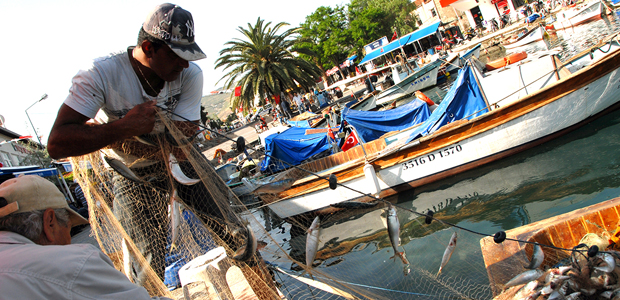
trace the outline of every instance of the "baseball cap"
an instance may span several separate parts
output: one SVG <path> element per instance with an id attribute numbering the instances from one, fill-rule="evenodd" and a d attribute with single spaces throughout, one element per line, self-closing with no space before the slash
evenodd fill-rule
<path id="1" fill-rule="evenodd" d="M 88 224 L 88 221 L 68 206 L 67 202 L 64 196 L 53 183 L 39 176 L 33 175 L 24 175 L 10 179 L 0 184 L 0 218 L 13 213 L 20 213 L 40 210 L 44 210 L 48 208 L 56 209 L 61 208 L 66 208 L 69 213 L 72 226 Z"/>
<path id="2" fill-rule="evenodd" d="M 165 3 L 158 6 L 147 16 L 146 20 L 143 24 L 143 28 L 148 34 L 161 40 L 167 44 L 178 56 L 188 61 L 193 61 L 206 58 L 204 53 L 194 41 L 194 24 L 192 16 L 190 12 L 181 8 L 177 5 L 169 3 Z"/>

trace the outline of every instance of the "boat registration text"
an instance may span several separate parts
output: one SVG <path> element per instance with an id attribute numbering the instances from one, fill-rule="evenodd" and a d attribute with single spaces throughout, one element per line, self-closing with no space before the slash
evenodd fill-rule
<path id="1" fill-rule="evenodd" d="M 462 146 L 457 144 L 458 145 L 451 146 L 423 156 L 415 158 L 415 159 L 402 163 L 403 169 L 404 170 L 410 169 L 419 166 L 436 161 L 436 160 L 457 154 L 462 151 Z"/>

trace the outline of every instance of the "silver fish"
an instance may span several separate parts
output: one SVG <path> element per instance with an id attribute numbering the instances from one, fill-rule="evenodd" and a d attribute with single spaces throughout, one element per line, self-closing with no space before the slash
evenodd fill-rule
<path id="1" fill-rule="evenodd" d="M 179 231 L 181 219 L 180 206 L 177 190 L 174 189 L 171 199 L 171 204 L 170 202 L 171 210 L 171 219 L 172 235 L 171 246 L 170 250 L 177 249 L 177 241 L 179 237 Z"/>
<path id="2" fill-rule="evenodd" d="M 401 259 L 403 263 L 408 265 L 409 263 L 406 257 L 405 252 L 399 252 L 398 248 L 400 245 L 400 225 L 396 211 L 395 207 L 389 204 L 388 212 L 387 223 L 389 238 L 395 254 L 390 258 L 394 258 L 397 256 Z"/>
<path id="3" fill-rule="evenodd" d="M 600 266 L 594 267 L 594 269 L 607 273 L 610 273 L 615 269 L 616 265 L 614 257 L 611 255 L 606 253 L 602 253 L 602 254 L 597 255 L 602 258 L 605 263 L 604 265 Z"/>
<path id="4" fill-rule="evenodd" d="M 117 159 L 104 155 L 104 159 L 107 163 L 113 169 L 118 173 L 127 179 L 132 180 L 132 181 L 140 183 L 144 181 L 138 177 L 134 172 L 121 161 Z"/>
<path id="5" fill-rule="evenodd" d="M 535 244 L 534 247 L 533 251 L 532 258 L 528 267 L 526 268 L 531 269 L 536 269 L 541 265 L 544 260 L 544 253 L 541 246 L 539 244 Z"/>
<path id="6" fill-rule="evenodd" d="M 454 232 L 450 239 L 449 243 L 444 252 L 440 267 L 438 272 L 437 275 L 441 274 L 441 272 L 445 265 L 447 264 L 451 257 L 455 249 L 457 241 L 457 234 L 458 233 Z"/>
<path id="7" fill-rule="evenodd" d="M 532 270 L 529 270 L 522 273 L 516 276 L 506 283 L 504 287 L 505 289 L 510 287 L 515 286 L 522 284 L 524 284 L 533 280 L 537 279 L 543 275 L 544 273 L 543 271 L 536 269 Z"/>
<path id="8" fill-rule="evenodd" d="M 257 240 L 249 223 L 246 227 L 246 232 L 247 232 L 245 245 L 238 249 L 233 257 L 233 259 L 240 261 L 247 261 L 253 256 L 256 251 L 257 247 Z"/>
<path id="9" fill-rule="evenodd" d="M 318 216 L 314 220 L 311 225 L 307 230 L 306 249 L 306 265 L 310 268 L 312 268 L 312 264 L 315 258 L 316 254 L 318 250 L 319 242 L 320 220 Z"/>
<path id="10" fill-rule="evenodd" d="M 263 184 L 259 186 L 252 192 L 256 193 L 277 193 L 281 192 L 290 188 L 295 180 L 291 178 L 287 178 L 289 179 L 285 179 L 267 183 Z"/>
<path id="11" fill-rule="evenodd" d="M 172 175 L 175 179 L 178 182 L 184 185 L 193 185 L 201 181 L 199 180 L 201 179 L 192 179 L 186 176 L 181 169 L 178 162 L 172 153 L 170 153 L 169 158 L 169 163 Z"/>

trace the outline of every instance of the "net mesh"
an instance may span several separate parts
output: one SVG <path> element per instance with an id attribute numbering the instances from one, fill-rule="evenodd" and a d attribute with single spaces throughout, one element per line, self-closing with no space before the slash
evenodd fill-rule
<path id="1" fill-rule="evenodd" d="M 474 230 L 494 228 L 487 221 L 471 222 L 476 219 L 478 203 L 485 203 L 476 195 L 421 204 L 414 201 L 414 207 L 396 206 L 400 243 L 398 249 L 404 252 L 409 264 L 394 256 L 394 248 L 389 234 L 387 205 L 383 201 L 373 207 L 345 210 L 327 210 L 320 213 L 315 259 L 308 265 L 306 252 L 314 244 L 308 237 L 316 213 L 308 213 L 281 220 L 261 201 L 246 205 L 230 190 L 205 157 L 165 115 L 159 115 L 167 133 L 150 137 L 149 145 L 131 139 L 113 146 L 138 156 L 137 164 L 149 160 L 154 162 L 140 168 L 130 165 L 130 174 L 101 151 L 72 159 L 75 180 L 82 186 L 87 199 L 92 230 L 103 251 L 111 258 L 115 266 L 134 282 L 145 287 L 151 295 L 172 296 L 169 287 L 180 287 L 180 281 L 191 282 L 198 277 L 209 284 L 209 293 L 205 298 L 240 298 L 225 281 L 227 268 L 238 267 L 252 291 L 245 291 L 261 299 L 421 299 L 490 299 L 498 295 L 498 299 L 513 299 L 502 292 L 508 279 L 526 270 L 532 250 L 517 242 L 505 241 L 503 246 L 522 248 L 523 258 L 510 262 L 499 262 L 487 270 L 480 246 L 480 235 L 435 221 L 427 225 L 424 218 L 411 211 L 435 210 L 435 218 Z M 439 275 L 438 273 L 453 233 L 457 234 L 457 245 Z M 308 175 L 299 169 L 292 169 L 280 177 L 289 176 L 297 179 Z M 544 265 L 552 266 L 567 256 L 549 255 Z M 179 164 L 170 164 L 171 153 Z M 489 282 L 490 277 L 498 280 Z"/>

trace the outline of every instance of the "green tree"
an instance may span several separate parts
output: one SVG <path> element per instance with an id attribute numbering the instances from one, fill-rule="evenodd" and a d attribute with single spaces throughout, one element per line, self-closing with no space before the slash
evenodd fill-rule
<path id="1" fill-rule="evenodd" d="M 350 13 L 351 17 L 350 28 L 351 35 L 355 42 L 356 54 L 361 57 L 363 56 L 363 47 L 368 44 L 384 36 L 391 37 L 393 32 L 392 33 L 393 20 L 390 15 L 381 9 L 376 7 L 368 7 L 364 9 L 358 9 L 354 6 L 350 6 Z"/>
<path id="2" fill-rule="evenodd" d="M 346 7 L 342 6 L 336 6 L 336 8 L 321 6 L 313 13 L 306 18 L 305 22 L 301 24 L 301 35 L 307 40 L 301 46 L 310 50 L 317 55 L 311 58 L 321 69 L 323 77 L 326 70 L 330 69 L 334 66 L 338 66 L 348 57 L 350 53 L 355 52 L 355 44 L 349 30 L 349 24 L 346 13 Z"/>
<path id="3" fill-rule="evenodd" d="M 205 107 L 201 105 L 201 109 L 200 113 L 201 117 L 201 124 L 206 124 L 208 119 L 208 112 Z"/>
<path id="4" fill-rule="evenodd" d="M 352 16 L 356 16 L 358 14 L 367 10 L 379 10 L 385 13 L 386 17 L 380 17 L 389 20 L 388 24 L 391 31 L 384 35 L 391 34 L 387 37 L 389 38 L 394 31 L 394 30 L 401 36 L 413 31 L 417 29 L 416 18 L 410 13 L 416 8 L 415 3 L 408 0 L 351 0 L 350 9 Z M 380 38 L 381 36 L 376 37 Z"/>
<path id="5" fill-rule="evenodd" d="M 32 165 L 36 165 L 40 166 L 44 168 L 50 166 L 52 163 L 52 159 L 49 155 L 46 148 L 39 146 L 39 144 L 32 141 L 27 141 L 29 142 L 22 144 L 31 152 L 27 156 L 22 159 L 19 164 L 25 166 Z"/>
<path id="6" fill-rule="evenodd" d="M 231 93 L 231 105 L 234 109 L 242 106 L 246 113 L 249 108 L 254 106 L 254 99 L 257 95 L 262 100 L 266 97 L 270 99 L 288 89 L 297 89 L 297 84 L 304 89 L 310 89 L 321 76 L 321 71 L 315 64 L 296 55 L 294 51 L 307 55 L 314 55 L 311 51 L 297 46 L 304 41 L 299 36 L 299 28 L 291 28 L 279 34 L 281 28 L 290 24 L 282 22 L 271 27 L 271 23 L 258 18 L 255 25 L 248 24 L 248 29 L 239 26 L 238 30 L 248 40 L 234 39 L 226 43 L 227 48 L 220 51 L 220 56 L 216 61 L 216 68 L 222 68 L 229 71 L 220 80 L 226 79 L 225 90 L 241 85 L 241 95 L 236 97 Z"/>

